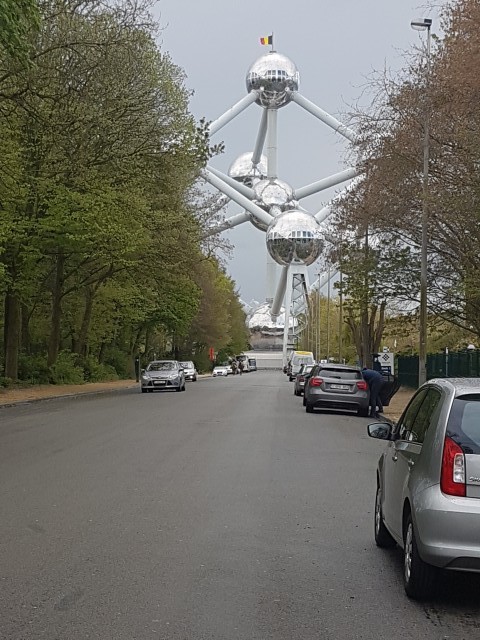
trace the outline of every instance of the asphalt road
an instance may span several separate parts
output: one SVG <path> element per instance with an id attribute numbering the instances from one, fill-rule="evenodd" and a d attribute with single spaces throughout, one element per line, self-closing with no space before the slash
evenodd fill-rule
<path id="1" fill-rule="evenodd" d="M 0 638 L 11 640 L 140 640 L 154 638 L 169 640 L 384 640 L 480 640 L 480 576 L 447 575 L 435 601 L 420 605 L 406 599 L 401 582 L 401 552 L 383 552 L 374 546 L 372 528 L 376 460 L 382 444 L 365 437 L 367 419 L 337 414 L 306 414 L 283 373 L 254 372 L 233 378 L 209 378 L 188 384 L 186 393 L 140 394 L 138 390 L 48 401 L 0 409 Z"/>

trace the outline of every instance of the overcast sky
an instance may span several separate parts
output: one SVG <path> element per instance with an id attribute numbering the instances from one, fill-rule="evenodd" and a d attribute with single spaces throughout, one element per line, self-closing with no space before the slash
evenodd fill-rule
<path id="1" fill-rule="evenodd" d="M 410 0 L 159 0 L 154 10 L 162 29 L 159 42 L 163 50 L 169 52 L 174 62 L 185 70 L 187 88 L 194 91 L 189 108 L 196 118 L 216 119 L 246 94 L 245 79 L 248 69 L 255 60 L 269 51 L 270 47 L 260 45 L 259 38 L 274 33 L 274 49 L 291 58 L 300 72 L 300 93 L 340 120 L 359 100 L 371 74 L 386 67 L 395 73 L 405 65 L 405 52 L 420 45 L 425 36 L 411 29 L 410 20 L 417 17 L 432 17 L 434 31 L 440 32 L 437 12 L 424 9 L 426 4 Z M 278 111 L 278 176 L 296 188 L 323 178 L 344 168 L 346 164 L 344 139 L 295 104 L 290 104 Z M 265 234 L 246 223 L 229 231 L 228 237 L 235 246 L 233 258 L 228 262 L 228 272 L 236 282 L 242 298 L 246 301 L 265 299 Z M 254 149 L 262 109 L 254 104 L 215 135 L 211 142 L 225 141 L 226 152 L 212 160 L 212 165 L 226 173 L 230 165 L 240 154 Z M 314 214 L 344 185 L 301 201 L 302 206 Z M 242 211 L 238 205 L 230 204 L 229 216 Z M 437 7 L 447 0 L 438 0 Z"/>

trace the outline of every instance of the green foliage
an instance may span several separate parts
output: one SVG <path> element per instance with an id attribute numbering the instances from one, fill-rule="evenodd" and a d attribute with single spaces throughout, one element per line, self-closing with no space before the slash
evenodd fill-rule
<path id="1" fill-rule="evenodd" d="M 14 311 L 12 321 L 5 320 L 5 375 L 33 381 L 79 379 L 80 362 L 86 362 L 87 379 L 112 378 L 115 370 L 121 377 L 132 375 L 133 356 L 152 345 L 157 352 L 174 343 L 175 350 L 201 327 L 201 339 L 227 343 L 232 337 L 233 317 L 237 326 L 235 335 L 242 333 L 232 285 L 215 265 L 208 271 L 200 245 L 202 217 L 196 213 L 199 202 L 195 186 L 199 171 L 211 154 L 221 152 L 223 147 L 210 145 L 206 123 L 196 123 L 188 109 L 189 94 L 184 85 L 185 74 L 156 44 L 156 32 L 149 16 L 150 0 L 116 0 L 114 4 L 99 0 L 41 0 L 40 18 L 28 39 L 31 65 L 17 65 L 11 56 L 0 54 L 0 293 Z M 0 0 L 12 28 L 27 11 L 28 0 Z"/>
<path id="2" fill-rule="evenodd" d="M 84 377 L 84 372 L 83 368 L 77 364 L 77 358 L 75 354 L 67 351 L 63 351 L 59 353 L 56 363 L 50 367 L 50 382 L 53 384 L 82 384 L 85 382 Z"/>
<path id="3" fill-rule="evenodd" d="M 21 354 L 19 360 L 18 379 L 32 384 L 47 384 L 50 382 L 51 372 L 47 364 L 47 360 L 44 354 L 31 355 Z"/>
<path id="4" fill-rule="evenodd" d="M 0 376 L 0 387 L 5 388 L 7 388 L 13 385 L 14 383 L 14 381 L 10 378 L 2 376 Z"/>
<path id="5" fill-rule="evenodd" d="M 98 363 L 95 358 L 89 356 L 83 363 L 84 376 L 85 382 L 97 382 L 118 380 L 119 377 L 114 367 L 110 365 Z"/>
<path id="6" fill-rule="evenodd" d="M 36 0 L 0 0 L 0 51 L 2 50 L 13 58 L 25 59 L 27 54 L 29 42 L 28 37 L 34 27 L 37 27 L 39 23 L 39 14 Z"/>

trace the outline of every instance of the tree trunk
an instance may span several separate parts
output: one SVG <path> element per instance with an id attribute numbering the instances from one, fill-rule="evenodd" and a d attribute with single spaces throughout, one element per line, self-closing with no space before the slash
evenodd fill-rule
<path id="1" fill-rule="evenodd" d="M 5 315 L 4 338 L 4 351 L 5 359 L 4 376 L 14 380 L 18 379 L 18 362 L 21 328 L 21 304 L 19 298 L 12 292 L 7 292 L 5 299 Z"/>
<path id="2" fill-rule="evenodd" d="M 87 357 L 88 347 L 88 338 L 93 310 L 94 298 L 94 290 L 92 286 L 88 286 L 85 290 L 85 307 L 78 339 L 77 349 L 76 352 L 83 357 Z"/>
<path id="3" fill-rule="evenodd" d="M 22 303 L 21 308 L 21 342 L 20 342 L 23 352 L 30 355 L 30 350 L 31 344 L 29 326 L 30 315 L 29 310 L 26 304 Z"/>
<path id="4" fill-rule="evenodd" d="M 65 258 L 63 254 L 59 253 L 56 262 L 56 268 L 55 281 L 53 286 L 52 295 L 51 329 L 49 339 L 47 363 L 49 367 L 54 364 L 57 358 L 60 349 L 61 333 L 62 301 L 64 278 L 64 270 Z"/>

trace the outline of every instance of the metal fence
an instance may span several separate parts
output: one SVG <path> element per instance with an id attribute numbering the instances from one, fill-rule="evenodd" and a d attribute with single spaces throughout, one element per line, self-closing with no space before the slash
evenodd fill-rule
<path id="1" fill-rule="evenodd" d="M 427 379 L 453 377 L 480 377 L 480 350 L 475 349 L 458 352 L 451 352 L 432 354 L 428 354 L 426 363 Z M 418 356 L 413 355 L 411 356 L 397 356 L 397 375 L 402 386 L 413 388 L 418 388 Z"/>

